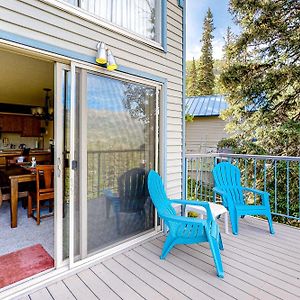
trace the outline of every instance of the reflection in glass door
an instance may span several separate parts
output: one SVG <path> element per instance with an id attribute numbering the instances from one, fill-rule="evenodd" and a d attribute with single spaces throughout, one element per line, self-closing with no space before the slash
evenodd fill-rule
<path id="1" fill-rule="evenodd" d="M 86 221 L 87 255 L 94 252 L 120 242 L 154 228 L 154 210 L 147 191 L 147 172 L 155 167 L 156 118 L 157 118 L 156 109 L 157 87 L 101 76 L 87 72 L 84 77 L 85 92 L 81 100 L 85 100 L 84 115 L 81 120 L 86 120 L 84 135 L 81 140 L 87 142 L 83 148 L 87 153 L 81 157 L 86 161 L 86 196 L 80 201 L 85 201 L 81 206 L 86 208 Z"/>

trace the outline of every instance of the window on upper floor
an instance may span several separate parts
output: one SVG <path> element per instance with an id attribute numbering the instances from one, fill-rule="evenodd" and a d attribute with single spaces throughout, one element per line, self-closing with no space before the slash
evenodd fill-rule
<path id="1" fill-rule="evenodd" d="M 62 0 L 70 4 L 78 7 L 98 17 L 124 28 L 141 36 L 159 43 L 161 43 L 161 0 Z"/>

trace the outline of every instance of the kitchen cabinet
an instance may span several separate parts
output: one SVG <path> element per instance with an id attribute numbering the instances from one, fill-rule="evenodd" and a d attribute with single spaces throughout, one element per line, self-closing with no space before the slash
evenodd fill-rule
<path id="1" fill-rule="evenodd" d="M 22 135 L 20 136 L 27 137 L 39 137 L 40 133 L 41 121 L 31 116 L 27 116 L 8 114 L 0 114 L 0 131 L 4 133 L 18 133 Z"/>
<path id="2" fill-rule="evenodd" d="M 22 131 L 22 116 L 14 115 L 0 115 L 0 124 L 1 130 L 2 132 L 17 133 L 21 133 Z"/>
<path id="3" fill-rule="evenodd" d="M 39 137 L 40 135 L 40 130 L 41 124 L 40 120 L 33 117 L 27 116 L 23 116 L 23 118 L 22 131 L 21 136 L 26 137 Z"/>

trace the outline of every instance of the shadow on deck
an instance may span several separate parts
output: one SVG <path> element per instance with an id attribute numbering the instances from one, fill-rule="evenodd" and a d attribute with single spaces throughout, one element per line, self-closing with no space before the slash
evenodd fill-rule
<path id="1" fill-rule="evenodd" d="M 225 249 L 222 253 L 222 259 L 226 278 L 222 279 L 217 277 L 208 244 L 192 245 L 180 245 L 172 250 L 165 261 L 160 260 L 159 257 L 165 236 L 159 236 L 153 239 L 106 260 L 94 266 L 46 287 L 27 296 L 17 299 L 41 299 L 45 300 L 52 299 L 131 299 L 262 299 L 300 299 L 300 230 L 279 224 L 274 224 L 276 232 L 273 236 L 268 233 L 267 222 L 246 216 L 245 220 L 240 220 L 240 234 L 236 236 L 223 234 L 223 227 L 221 230 Z"/>

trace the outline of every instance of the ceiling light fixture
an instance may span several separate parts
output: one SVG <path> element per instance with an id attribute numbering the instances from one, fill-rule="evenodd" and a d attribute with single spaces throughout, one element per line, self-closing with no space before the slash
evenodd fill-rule
<path id="1" fill-rule="evenodd" d="M 52 121 L 54 116 L 54 110 L 52 106 L 50 104 L 50 99 L 49 92 L 52 90 L 49 88 L 45 88 L 43 89 L 45 92 L 45 106 L 43 107 L 32 107 L 31 110 L 33 116 L 35 117 L 46 121 L 46 126 L 48 121 Z"/>

